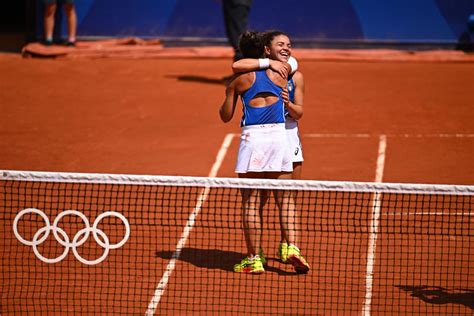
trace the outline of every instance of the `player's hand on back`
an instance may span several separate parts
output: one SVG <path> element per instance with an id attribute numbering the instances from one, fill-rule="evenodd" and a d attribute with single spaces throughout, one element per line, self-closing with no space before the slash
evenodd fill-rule
<path id="1" fill-rule="evenodd" d="M 270 60 L 270 69 L 271 69 L 276 72 L 281 76 L 286 79 L 287 78 L 289 73 L 291 70 L 291 68 L 289 64 L 285 63 L 275 60 Z"/>

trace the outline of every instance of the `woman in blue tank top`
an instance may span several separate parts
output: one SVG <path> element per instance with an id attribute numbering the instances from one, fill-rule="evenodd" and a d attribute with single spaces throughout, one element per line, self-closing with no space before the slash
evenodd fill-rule
<path id="1" fill-rule="evenodd" d="M 298 63 L 291 55 L 291 49 L 288 50 L 289 54 L 285 52 L 280 54 L 278 51 L 279 42 L 273 40 L 284 33 L 280 31 L 270 31 L 261 34 L 265 44 L 262 48 L 261 56 L 268 57 L 264 59 L 250 58 L 242 59 L 233 63 L 232 67 L 233 73 L 240 73 L 258 70 L 262 64 L 271 69 L 277 72 L 283 77 L 288 77 L 287 89 L 282 92 L 283 99 L 287 100 L 288 104 L 286 108 L 286 126 L 293 158 L 293 179 L 301 179 L 303 156 L 301 141 L 299 136 L 298 121 L 301 117 L 303 113 L 304 85 L 304 81 L 303 74 L 298 69 Z M 289 109 L 292 109 L 291 113 Z"/>
<path id="2" fill-rule="evenodd" d="M 236 169 L 239 177 L 248 178 L 292 179 L 293 164 L 291 152 L 285 127 L 285 111 L 291 112 L 296 109 L 288 108 L 288 102 L 284 98 L 288 99 L 287 80 L 278 73 L 270 69 L 260 70 L 236 75 L 227 85 L 225 99 L 219 111 L 221 119 L 225 122 L 229 122 L 233 117 L 239 95 L 242 100 L 243 112 L 241 123 L 242 131 Z M 263 264 L 265 260 L 261 251 L 261 220 L 257 206 L 260 202 L 260 195 L 257 189 L 241 189 L 242 196 L 245 239 L 249 255 L 233 267 L 235 272 L 256 274 L 264 272 Z M 282 225 L 282 233 L 289 242 L 288 251 L 288 262 L 294 265 L 296 272 L 306 273 L 310 267 L 295 245 L 296 239 L 296 226 L 295 205 L 293 198 L 289 192 L 274 191 L 274 195 L 280 210 L 281 218 L 285 219 Z M 248 58 L 259 58 L 262 50 L 263 40 L 256 32 L 246 32 L 241 36 L 240 45 L 241 52 Z M 278 39 L 282 54 L 288 53 L 291 46 L 288 36 L 282 34 Z"/>

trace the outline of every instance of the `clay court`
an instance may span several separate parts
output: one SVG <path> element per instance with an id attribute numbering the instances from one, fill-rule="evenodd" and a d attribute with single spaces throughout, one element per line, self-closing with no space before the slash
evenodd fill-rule
<path id="1" fill-rule="evenodd" d="M 1 56 L 2 89 L 0 93 L 2 135 L 0 142 L 4 151 L 0 158 L 1 169 L 49 171 L 207 176 L 226 135 L 239 133 L 239 111 L 230 123 L 224 124 L 219 120 L 218 109 L 223 99 L 225 86 L 222 78 L 230 73 L 230 58 L 176 58 L 130 59 L 105 58 L 93 59 L 24 59 L 15 54 Z M 472 126 L 474 97 L 472 77 L 474 62 L 431 62 L 329 61 L 304 59 L 299 62 L 307 84 L 305 95 L 305 112 L 300 124 L 305 157 L 303 179 L 323 180 L 374 181 L 380 135 L 386 135 L 386 157 L 383 182 L 399 182 L 453 184 L 474 184 L 472 157 L 474 151 Z M 238 142 L 234 139 L 216 176 L 232 177 Z"/>
<path id="2" fill-rule="evenodd" d="M 225 48 L 219 56 L 211 58 L 197 54 L 195 50 L 182 55 L 141 58 L 24 58 L 16 54 L 0 54 L 0 147 L 0 169 L 63 172 L 157 175 L 236 177 L 233 171 L 238 149 L 240 107 L 230 124 L 219 121 L 218 109 L 223 99 L 225 86 L 222 78 L 230 74 L 231 57 Z M 474 63 L 469 56 L 454 59 L 415 55 L 386 60 L 357 52 L 342 59 L 337 54 L 324 55 L 294 50 L 305 79 L 305 110 L 300 126 L 304 155 L 303 180 L 474 185 L 474 132 L 473 128 L 474 114 Z M 238 278 L 230 267 L 244 255 L 243 235 L 226 222 L 239 222 L 236 214 L 223 218 L 207 215 L 203 207 L 203 219 L 190 234 L 186 248 L 178 259 L 155 314 L 231 312 L 293 313 L 279 297 L 293 298 L 304 310 L 297 310 L 302 314 L 360 314 L 366 307 L 366 268 L 369 234 L 350 227 L 334 231 L 309 233 L 302 236 L 304 248 L 317 247 L 318 257 L 309 259 L 314 269 L 307 275 L 294 275 L 287 267 L 276 262 L 270 252 L 270 268 L 263 276 Z M 460 265 L 452 268 L 466 277 L 456 276 L 455 280 L 430 280 L 425 277 L 440 271 L 419 271 L 420 279 L 403 282 L 404 271 L 397 271 L 397 262 L 417 261 L 416 246 L 409 234 L 390 243 L 390 236 L 380 236 L 375 264 L 374 291 L 387 292 L 394 305 L 390 307 L 384 306 L 376 295 L 372 298 L 372 314 L 443 314 L 448 310 L 460 315 L 471 315 L 474 308 L 472 233 L 472 196 L 464 197 L 464 236 L 449 234 L 431 239 L 417 239 L 425 246 L 448 247 L 460 239 L 463 246 L 455 259 Z M 107 306 L 121 305 L 115 313 L 144 314 L 154 293 L 145 286 L 122 291 L 130 285 L 127 271 L 137 268 L 150 271 L 142 283 L 158 284 L 171 259 L 175 245 L 198 198 L 195 192 L 187 206 L 171 205 L 169 213 L 145 215 L 146 219 L 174 220 L 174 226 L 155 231 L 156 227 L 146 228 L 144 234 L 131 239 L 120 255 L 126 257 L 145 257 L 144 261 L 105 264 L 89 272 L 70 256 L 57 274 L 75 269 L 85 281 L 89 275 L 113 280 L 117 294 L 87 292 L 63 297 L 59 293 L 50 301 L 61 310 L 77 314 L 72 301 L 91 302 L 84 313 L 105 312 L 95 295 Z M 18 247 L 21 254 L 9 262 L 13 267 L 28 259 L 39 274 L 47 271 L 46 265 L 37 261 L 28 247 L 12 244 L 4 247 Z M 450 294 L 444 296 L 447 302 L 425 302 L 414 294 L 424 286 L 434 292 L 441 287 Z M 34 287 L 37 282 L 18 272 L 21 280 L 14 287 L 22 292 Z M 265 295 L 251 310 L 252 292 L 241 289 L 265 287 Z M 400 275 L 399 288 L 389 287 L 381 276 Z M 142 240 L 164 239 L 169 248 L 158 249 Z M 446 253 L 422 259 L 430 263 L 446 260 Z M 384 267 L 398 249 L 403 249 L 393 267 Z M 81 288 L 81 281 L 72 286 L 67 277 L 57 286 Z M 277 237 L 275 229 L 264 242 L 269 248 Z M 9 315 L 11 311 L 2 295 L 3 314 Z M 305 227 L 318 225 L 317 218 L 310 218 Z M 217 219 L 215 230 L 206 226 Z M 45 296 L 39 295 L 39 304 L 45 304 Z M 19 295 L 17 303 L 22 304 L 25 295 Z M 350 248 L 353 258 L 343 256 Z M 418 275 L 415 265 L 409 275 Z M 440 270 L 452 273 L 450 266 Z M 213 238 L 224 233 L 226 239 Z M 455 231 L 454 225 L 444 229 Z"/>

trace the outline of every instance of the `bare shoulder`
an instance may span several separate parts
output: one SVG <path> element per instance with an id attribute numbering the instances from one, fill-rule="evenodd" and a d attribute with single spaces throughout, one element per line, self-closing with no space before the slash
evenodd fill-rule
<path id="1" fill-rule="evenodd" d="M 281 75 L 271 69 L 267 69 L 266 72 L 267 75 L 270 80 L 275 84 L 283 88 L 286 87 L 287 83 L 287 79 L 282 77 Z"/>
<path id="2" fill-rule="evenodd" d="M 293 75 L 293 80 L 296 81 L 302 82 L 304 79 L 303 75 L 300 71 L 296 71 Z"/>
<path id="3" fill-rule="evenodd" d="M 253 72 L 249 72 L 245 73 L 237 74 L 233 82 L 234 85 L 239 94 L 249 89 L 253 84 L 255 80 L 255 73 Z"/>

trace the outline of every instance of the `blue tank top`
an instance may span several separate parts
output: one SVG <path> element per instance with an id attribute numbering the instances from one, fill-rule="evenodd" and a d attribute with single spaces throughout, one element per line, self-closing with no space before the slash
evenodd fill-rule
<path id="1" fill-rule="evenodd" d="M 294 84 L 293 76 L 291 76 L 288 78 L 288 82 L 287 87 L 288 88 L 290 101 L 294 103 L 295 95 L 295 82 Z"/>
<path id="2" fill-rule="evenodd" d="M 290 101 L 294 103 L 295 97 L 295 84 L 293 78 L 293 76 L 290 76 L 288 79 L 287 87 L 289 95 L 289 97 Z M 285 107 L 285 117 L 289 117 L 289 113 L 287 109 Z"/>
<path id="3" fill-rule="evenodd" d="M 241 127 L 245 126 L 266 124 L 281 123 L 285 122 L 285 109 L 281 95 L 282 89 L 273 82 L 268 77 L 265 70 L 255 71 L 255 81 L 249 89 L 243 93 L 241 97 L 243 105 L 243 115 L 241 121 Z M 250 100 L 260 93 L 270 93 L 278 97 L 278 101 L 270 105 L 262 107 L 253 107 L 249 105 Z"/>

